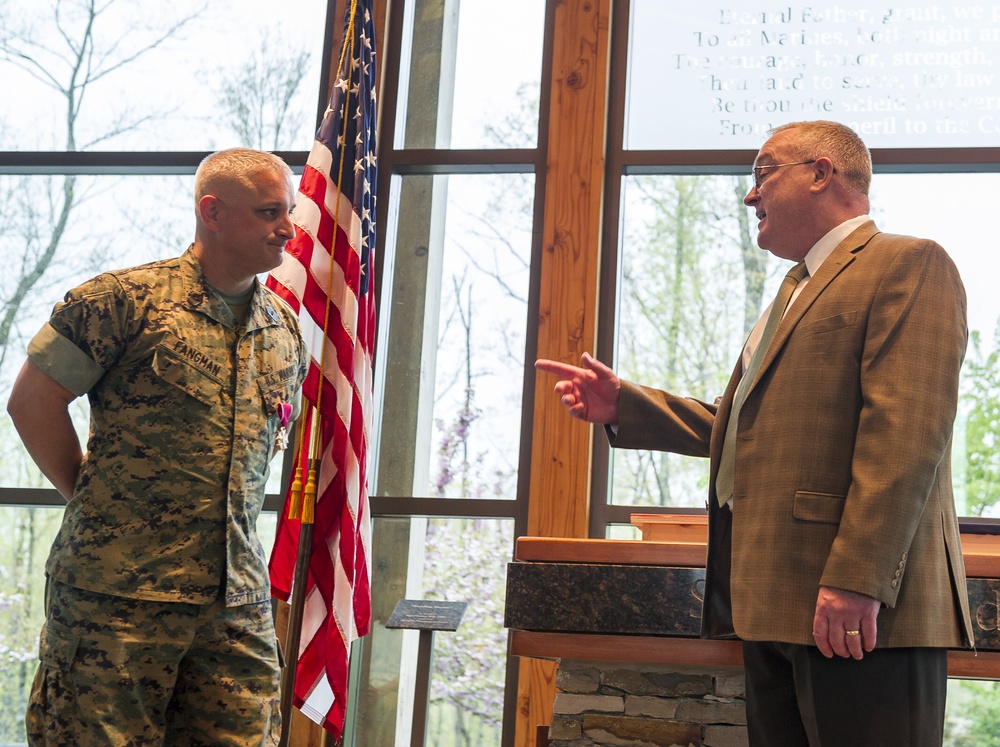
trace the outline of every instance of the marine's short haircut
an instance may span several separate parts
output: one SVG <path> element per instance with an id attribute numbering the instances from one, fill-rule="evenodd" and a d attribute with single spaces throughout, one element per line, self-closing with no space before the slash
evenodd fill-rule
<path id="1" fill-rule="evenodd" d="M 287 177 L 293 177 L 292 169 L 279 157 L 273 154 L 248 148 L 233 148 L 214 152 L 201 161 L 195 176 L 195 201 L 197 205 L 204 195 L 213 194 L 226 185 L 236 183 L 248 188 L 252 188 L 258 176 L 264 172 L 279 173 Z"/>

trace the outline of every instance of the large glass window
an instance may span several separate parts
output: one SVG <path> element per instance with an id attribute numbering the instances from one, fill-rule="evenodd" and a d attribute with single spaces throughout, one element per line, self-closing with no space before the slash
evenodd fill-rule
<path id="1" fill-rule="evenodd" d="M 505 519 L 409 519 L 376 519 L 374 539 L 383 549 L 380 566 L 383 570 L 383 583 L 400 583 L 393 594 L 374 594 L 373 612 L 377 619 L 388 620 L 399 598 L 422 599 L 468 603 L 457 632 L 435 632 L 430 682 L 416 682 L 419 631 L 413 630 L 390 630 L 377 625 L 360 661 L 359 706 L 352 730 L 357 745 L 409 745 L 414 704 L 427 703 L 425 744 L 476 747 L 501 744 L 505 696 L 507 635 L 502 623 L 507 566 L 513 541 L 513 522 Z"/>
<path id="2" fill-rule="evenodd" d="M 44 565 L 49 548 L 61 522 L 62 510 L 55 508 L 28 508 L 0 507 L 0 628 L 0 744 L 23 744 L 24 735 L 23 719 L 37 663 L 37 637 L 42 624 L 45 580 Z"/>
<path id="3" fill-rule="evenodd" d="M 7 0 L 0 11 L 0 72 L 4 81 L 5 106 L 0 112 L 0 148 L 8 150 L 126 151 L 213 150 L 238 143 L 265 149 L 306 149 L 312 140 L 323 44 L 327 0 L 304 0 L 286 4 L 276 16 L 273 4 L 258 0 L 178 0 L 168 3 Z"/>
<path id="4" fill-rule="evenodd" d="M 711 402 L 722 393 L 748 331 L 770 301 L 788 264 L 755 247 L 755 226 L 742 203 L 749 179 L 733 176 L 642 176 L 626 178 L 623 190 L 623 239 L 620 252 L 620 289 L 617 361 L 622 377 Z M 871 215 L 882 230 L 931 238 L 943 245 L 957 264 L 968 293 L 970 342 L 961 378 L 961 402 L 956 426 L 952 466 L 959 514 L 976 516 L 1000 516 L 1000 453 L 995 426 L 1000 408 L 1000 303 L 990 281 L 1000 269 L 1000 258 L 990 249 L 992 196 L 1000 189 L 1000 174 L 934 174 L 877 174 L 873 180 Z M 702 506 L 707 494 L 708 460 L 654 452 L 613 451 L 612 503 L 643 506 Z"/>
<path id="5" fill-rule="evenodd" d="M 501 4 L 484 0 L 415 0 L 406 4 L 405 33 L 409 40 L 402 51 L 402 72 L 398 106 L 400 125 L 396 133 L 404 148 L 479 149 L 535 147 L 537 139 L 537 120 L 521 116 L 525 107 L 537 110 L 540 81 L 544 3 L 537 0 L 513 0 Z"/>
<path id="6" fill-rule="evenodd" d="M 474 504 L 500 500 L 511 504 L 509 509 L 491 509 L 515 516 L 518 493 L 524 359 L 527 333 L 533 178 L 525 174 L 410 176 L 399 177 L 390 193 L 398 218 L 388 231 L 383 295 L 379 371 L 379 444 L 373 495 L 417 503 L 416 513 L 442 498 L 460 504 L 445 510 L 471 518 L 481 511 Z M 374 567 L 381 569 L 381 582 L 373 587 L 374 633 L 364 649 L 355 744 L 386 745 L 408 743 L 414 696 L 422 703 L 424 682 L 413 682 L 417 635 L 386 630 L 384 625 L 401 596 L 470 603 L 460 631 L 436 635 L 434 675 L 430 684 L 429 743 L 499 746 L 507 675 L 504 667 L 506 635 L 501 623 L 505 567 L 514 547 L 512 519 L 376 519 L 373 541 Z"/>
<path id="7" fill-rule="evenodd" d="M 383 319 L 384 388 L 378 494 L 463 498 L 515 498 L 530 258 L 532 177 L 516 175 L 403 177 L 396 194 L 403 214 L 395 229 L 392 281 L 385 294 L 392 313 Z M 400 472 L 411 463 L 412 475 Z"/>
<path id="8" fill-rule="evenodd" d="M 711 402 L 722 393 L 745 335 L 760 314 L 765 282 L 774 272 L 767 254 L 757 249 L 742 201 L 748 179 L 741 176 L 626 176 L 622 192 L 622 238 L 619 264 L 619 304 L 616 363 L 622 378 Z M 642 506 L 703 506 L 708 484 L 708 460 L 651 451 L 612 450 L 613 478 L 612 503 Z"/>
<path id="9" fill-rule="evenodd" d="M 689 4 L 666 3 L 661 0 L 631 0 L 629 110 L 625 141 L 629 149 L 756 149 L 770 126 L 801 119 L 837 119 L 853 126 L 872 147 L 963 147 L 1000 145 L 1000 80 L 993 65 L 1000 54 L 1000 17 L 992 4 L 946 4 L 917 0 L 902 6 L 877 6 L 863 0 L 844 0 L 828 5 L 802 1 L 767 5 L 713 2 Z M 666 116 L 663 102 L 684 102 L 683 116 Z"/>
<path id="10" fill-rule="evenodd" d="M 7 195 L 10 213 L 2 238 L 8 270 L 0 298 L 4 326 L 0 338 L 0 397 L 5 403 L 16 375 L 24 361 L 27 342 L 36 334 L 67 290 L 102 272 L 181 254 L 193 238 L 193 178 L 173 176 L 82 176 L 70 175 L 0 176 L 0 194 Z M 0 473 L 5 487 L 47 487 L 6 418 L 1 426 L 7 436 L 0 447 Z M 81 439 L 85 443 L 89 413 L 85 397 L 72 402 L 71 411 Z"/>
<path id="11" fill-rule="evenodd" d="M 993 197 L 1000 189 L 1000 173 L 986 174 L 912 174 L 876 175 L 873 181 L 873 214 L 880 227 L 887 231 L 933 238 L 943 245 L 957 264 L 968 295 L 968 320 L 970 339 L 960 383 L 960 406 L 955 430 L 952 469 L 959 515 L 1000 517 L 1000 444 L 997 427 L 1000 410 L 1000 301 L 989 278 L 1000 272 L 1000 256 L 992 249 L 991 208 Z M 930 201 L 935 209 L 926 209 Z"/>

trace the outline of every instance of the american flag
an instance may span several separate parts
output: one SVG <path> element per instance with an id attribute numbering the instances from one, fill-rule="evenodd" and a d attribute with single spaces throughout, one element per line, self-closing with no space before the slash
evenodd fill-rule
<path id="1" fill-rule="evenodd" d="M 281 266 L 271 273 L 266 285 L 285 299 L 297 313 L 312 358 L 303 391 L 307 432 L 319 401 L 318 438 L 320 461 L 312 545 L 306 586 L 293 702 L 303 713 L 339 739 L 344 726 L 350 643 L 370 631 L 370 519 L 367 485 L 367 455 L 372 422 L 372 356 L 375 334 L 375 309 L 372 279 L 375 238 L 376 138 L 375 47 L 371 0 L 353 0 L 349 5 L 337 79 L 301 179 L 294 216 L 298 229 Z M 288 518 L 286 510 L 281 517 L 270 563 L 270 575 L 274 596 L 289 601 L 298 547 L 300 521 Z"/>

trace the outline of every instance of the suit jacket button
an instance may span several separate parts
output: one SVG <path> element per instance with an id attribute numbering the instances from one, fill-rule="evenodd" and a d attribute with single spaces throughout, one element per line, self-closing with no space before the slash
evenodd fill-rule
<path id="1" fill-rule="evenodd" d="M 898 579 L 895 579 L 891 582 L 891 586 L 894 588 L 898 587 Z"/>

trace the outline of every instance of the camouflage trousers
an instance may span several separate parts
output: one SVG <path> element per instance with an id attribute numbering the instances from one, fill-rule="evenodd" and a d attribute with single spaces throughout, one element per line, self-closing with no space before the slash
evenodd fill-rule
<path id="1" fill-rule="evenodd" d="M 200 746 L 255 747 L 277 744 L 280 731 L 279 694 L 279 656 L 269 601 L 227 608 L 221 599 L 209 605 L 151 602 L 100 594 L 74 588 L 50 579 L 46 595 L 46 620 L 40 638 L 40 658 L 26 717 L 28 744 L 52 747 L 92 747 Z"/>

